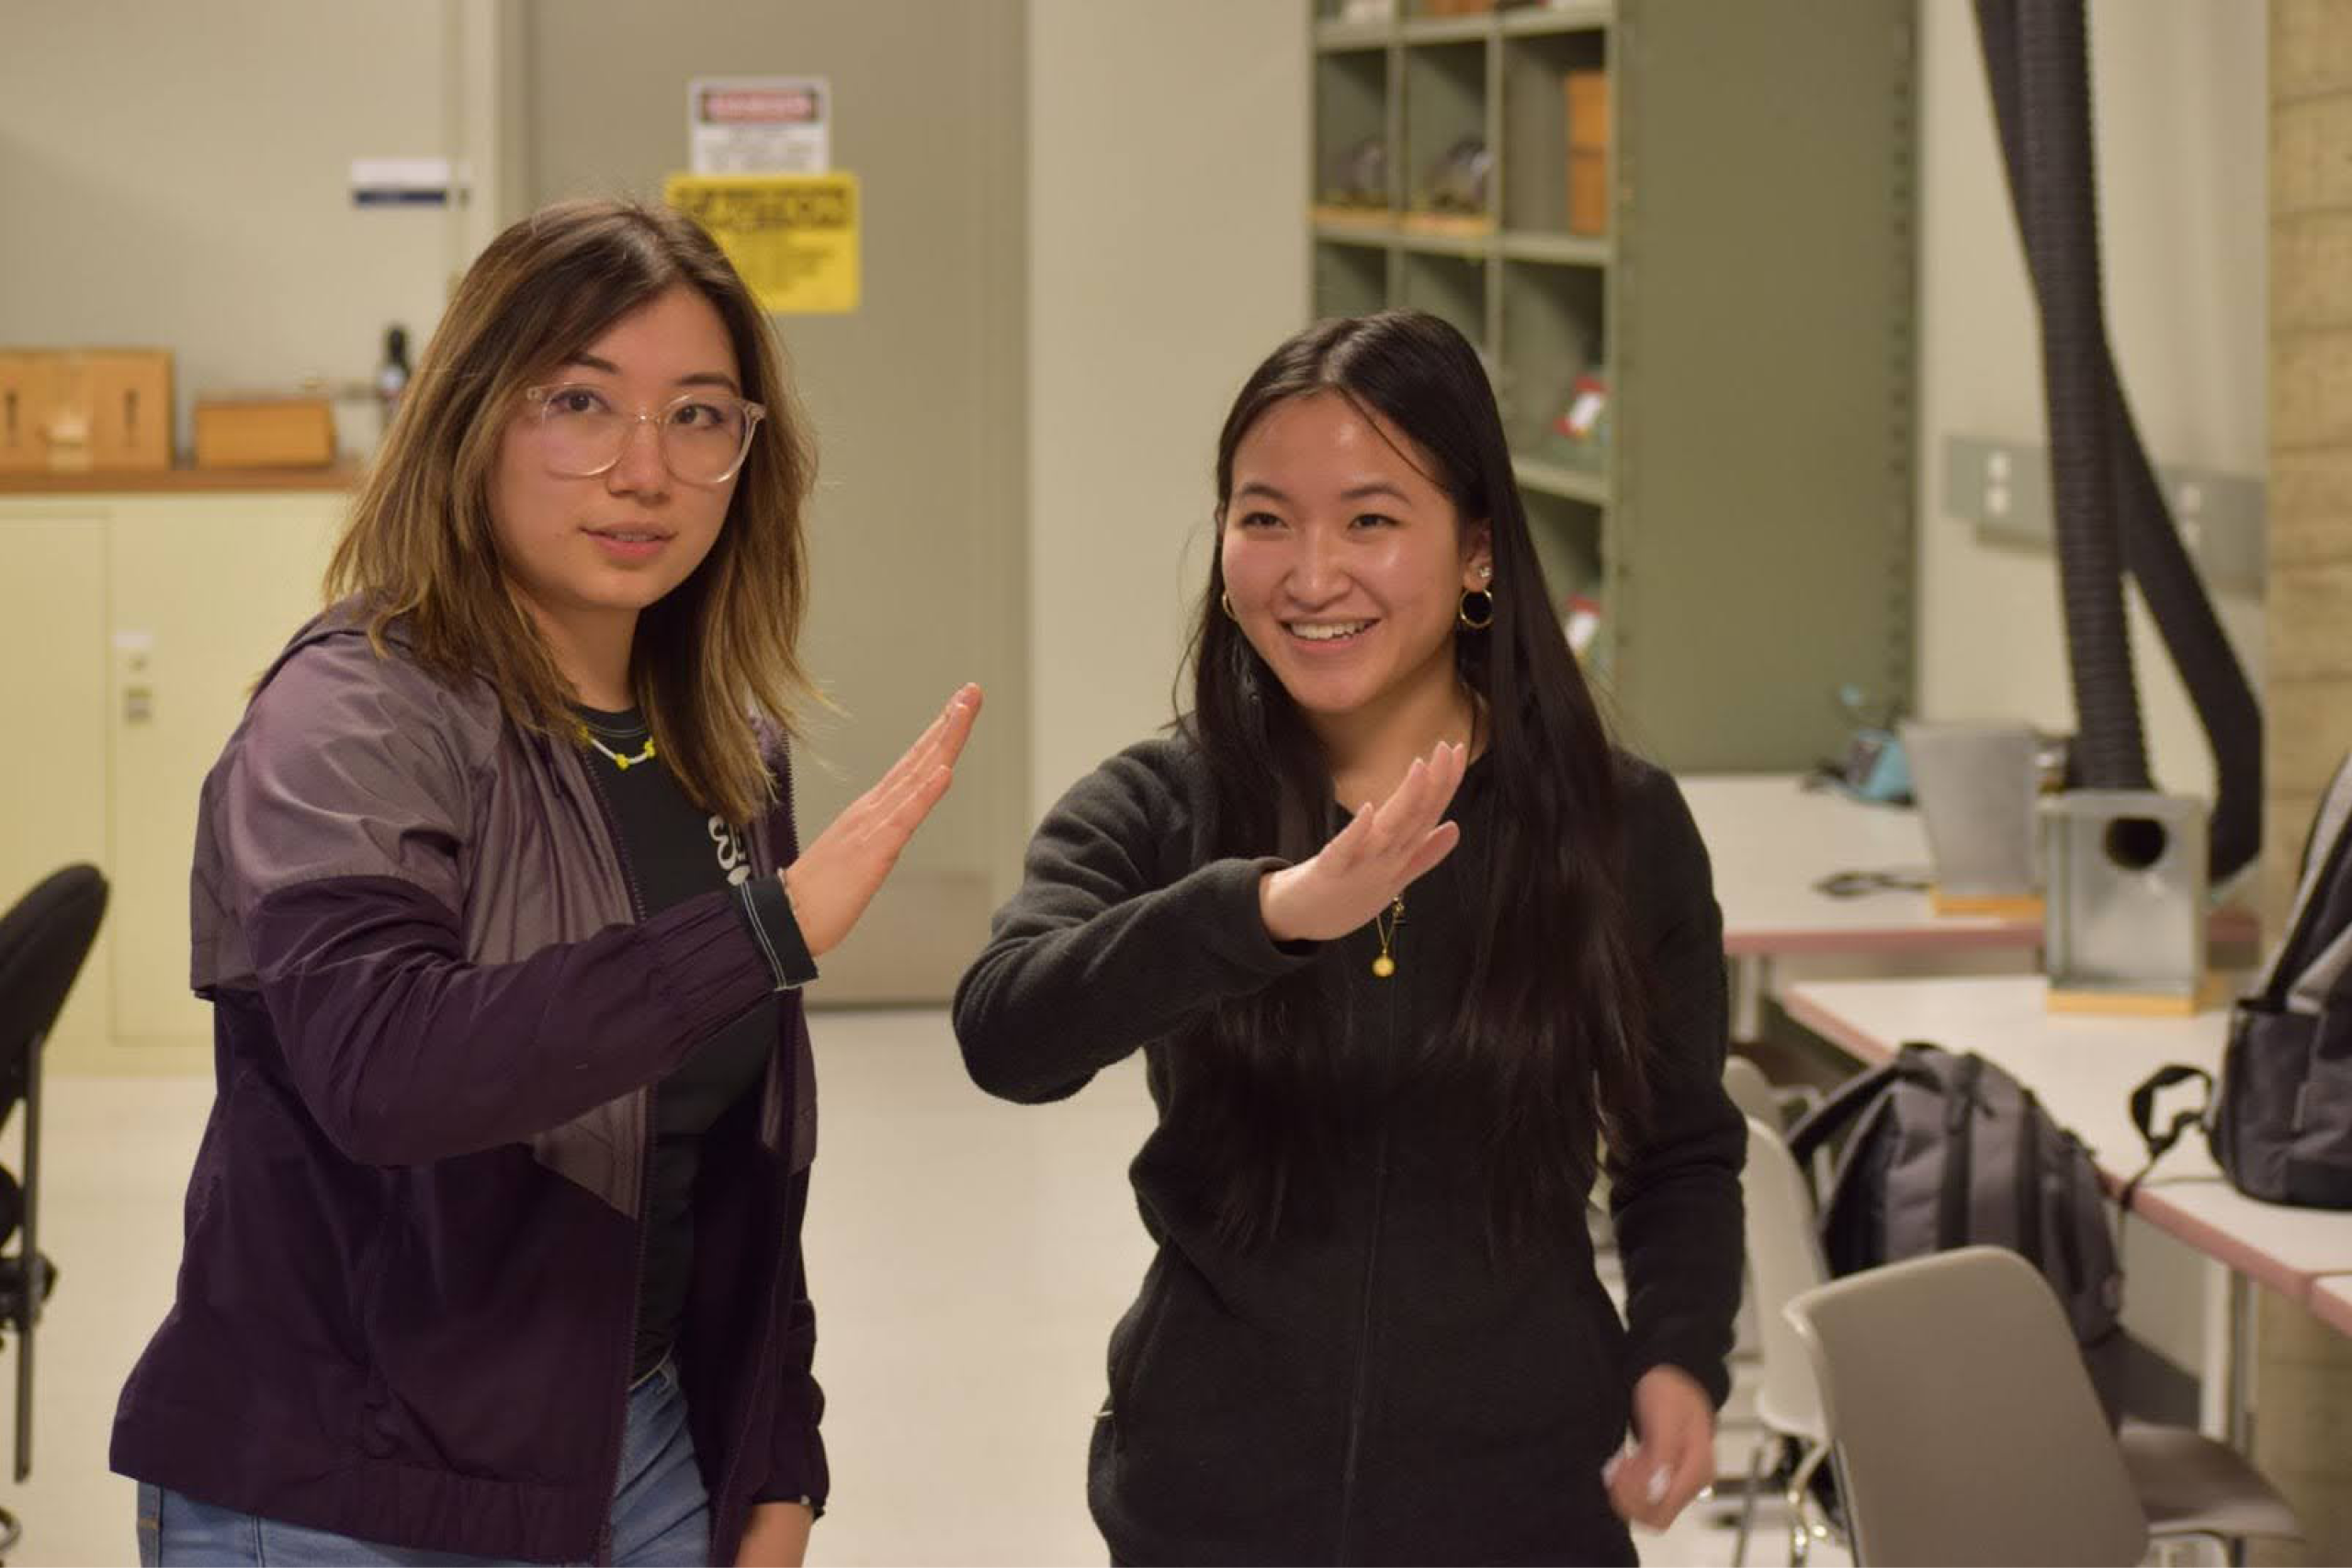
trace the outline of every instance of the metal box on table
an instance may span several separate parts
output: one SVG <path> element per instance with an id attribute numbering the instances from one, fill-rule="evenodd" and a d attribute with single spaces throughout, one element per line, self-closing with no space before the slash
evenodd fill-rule
<path id="1" fill-rule="evenodd" d="M 2203 801 L 2147 792 L 2079 790 L 2051 798 L 2041 808 L 2046 887 L 2045 960 L 2053 1010 L 2195 1011 L 2205 987 L 2207 964 L 2208 818 Z"/>

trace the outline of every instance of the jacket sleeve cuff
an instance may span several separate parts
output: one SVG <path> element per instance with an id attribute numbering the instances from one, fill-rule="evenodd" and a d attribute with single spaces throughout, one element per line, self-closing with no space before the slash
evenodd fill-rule
<path id="1" fill-rule="evenodd" d="M 1260 884 L 1265 874 L 1286 868 L 1291 863 L 1276 857 L 1217 861 L 1193 874 L 1205 886 L 1210 905 L 1217 912 L 1204 933 L 1204 945 L 1220 959 L 1241 971 L 1272 977 L 1287 972 L 1318 953 L 1322 943 L 1310 940 L 1278 942 L 1266 930 L 1260 904 Z"/>
<path id="2" fill-rule="evenodd" d="M 1637 1382 L 1642 1375 L 1657 1367 L 1671 1367 L 1685 1373 L 1701 1386 L 1717 1413 L 1724 1407 L 1730 1393 L 1730 1371 L 1723 1357 L 1702 1354 L 1695 1345 L 1660 1342 L 1633 1347 L 1628 1362 L 1629 1382 Z"/>
<path id="3" fill-rule="evenodd" d="M 798 925 L 780 875 L 754 874 L 739 886 L 739 908 L 746 926 L 769 964 L 777 991 L 797 988 L 818 978 L 819 971 Z"/>

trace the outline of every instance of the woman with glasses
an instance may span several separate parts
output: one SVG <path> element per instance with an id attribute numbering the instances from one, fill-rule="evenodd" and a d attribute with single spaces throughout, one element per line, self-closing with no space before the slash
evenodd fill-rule
<path id="1" fill-rule="evenodd" d="M 112 1463 L 140 1482 L 139 1536 L 146 1562 L 798 1562 L 828 1484 L 798 1238 L 814 1139 L 813 1078 L 799 996 L 948 784 L 980 699 L 967 686 L 879 784 L 804 847 L 795 834 L 785 738 L 808 687 L 794 650 L 807 598 L 802 517 L 813 460 L 763 315 L 718 247 L 678 214 L 605 202 L 552 207 L 501 234 L 468 272 L 407 392 L 330 568 L 329 608 L 287 644 L 203 787 L 193 882 L 194 985 L 215 1008 L 218 1092 L 190 1185 L 176 1300 L 122 1393 Z"/>
<path id="2" fill-rule="evenodd" d="M 1241 388 L 1216 451 L 1217 544 L 1197 609 L 1191 712 L 1073 785 L 1032 838 L 1023 884 L 957 990 L 954 1021 L 972 1077 L 1011 1100 L 1053 1101 L 1139 1050 L 1159 1119 L 1129 1171 L 1158 1257 L 1110 1342 L 1108 1395 L 1093 1425 L 1089 1498 L 1115 1562 L 1631 1562 L 1628 1520 L 1662 1528 L 1706 1483 L 1740 1282 L 1743 1124 L 1719 1083 L 1726 1033 L 1724 958 L 1706 854 L 1672 779 L 1612 747 L 1547 594 L 1487 376 L 1467 341 L 1437 317 L 1396 312 L 1318 324 L 1278 347 Z M 1623 1323 L 1597 1275 L 1585 1213 L 1603 1145 L 1630 1299 Z"/>

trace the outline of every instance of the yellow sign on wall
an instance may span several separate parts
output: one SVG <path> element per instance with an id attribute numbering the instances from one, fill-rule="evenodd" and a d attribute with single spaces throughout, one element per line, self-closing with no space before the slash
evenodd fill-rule
<path id="1" fill-rule="evenodd" d="M 697 220 L 718 243 L 764 308 L 773 313 L 847 313 L 859 308 L 860 193 L 854 175 L 831 173 L 819 175 L 672 175 L 665 183 L 665 201 Z"/>

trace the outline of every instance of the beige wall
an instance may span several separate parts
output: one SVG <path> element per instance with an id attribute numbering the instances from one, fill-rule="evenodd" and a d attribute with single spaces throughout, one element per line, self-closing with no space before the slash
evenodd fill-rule
<path id="1" fill-rule="evenodd" d="M 15 5 L 0 17 L 0 344 L 153 344 L 175 351 L 180 445 L 189 444 L 188 402 L 198 390 L 285 388 L 311 374 L 333 382 L 365 379 L 378 361 L 385 324 L 403 321 L 419 345 L 439 316 L 452 220 L 441 208 L 355 209 L 348 194 L 348 164 L 353 158 L 444 153 L 455 107 L 445 91 L 445 8 L 415 0 L 249 0 L 193 6 L 84 0 L 73 5 Z M 344 446 L 365 448 L 377 434 L 371 405 L 339 409 Z"/>
<path id="2" fill-rule="evenodd" d="M 2111 338 L 2128 394 L 2152 459 L 2260 478 L 2267 470 L 2264 193 L 2249 172 L 2263 166 L 2266 104 L 2265 7 L 2199 0 L 2093 0 L 2090 14 L 2105 280 Z M 2052 558 L 2047 551 L 1978 543 L 1972 525 L 1942 513 L 1944 436 L 1958 433 L 2046 446 L 2036 314 L 2003 178 L 1972 7 L 1956 0 L 1921 0 L 1918 706 L 1929 717 L 2019 716 L 2068 731 L 2075 727 Z M 2201 731 L 2145 617 L 2135 602 L 2135 657 L 2159 787 L 2211 796 L 2212 774 Z M 2222 621 L 2259 691 L 2264 640 L 2260 600 L 2233 592 L 2220 600 Z"/>
<path id="3" fill-rule="evenodd" d="M 1302 9 L 1288 0 L 1200 0 L 1176 6 L 1135 0 L 1030 0 L 1032 798 L 1038 812 L 1100 760 L 1167 721 L 1187 610 L 1206 569 L 1216 436 L 1234 391 L 1261 357 L 1306 319 L 1306 243 L 1302 207 L 1307 153 L 1306 31 Z"/>

